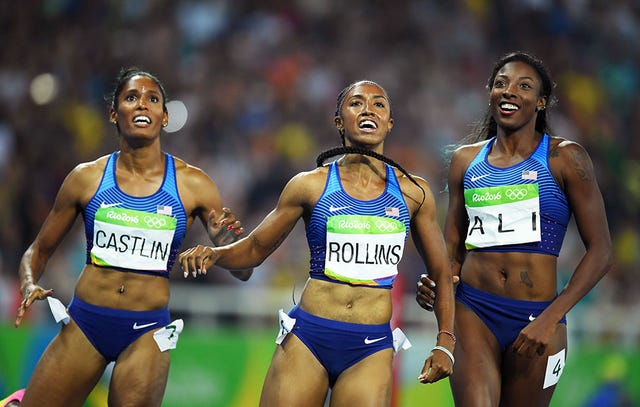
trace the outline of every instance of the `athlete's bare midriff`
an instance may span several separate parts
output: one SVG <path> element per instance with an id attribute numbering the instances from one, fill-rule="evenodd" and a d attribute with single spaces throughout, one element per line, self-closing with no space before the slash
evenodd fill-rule
<path id="1" fill-rule="evenodd" d="M 389 322 L 391 317 L 391 290 L 385 289 L 353 286 L 314 279 L 308 279 L 299 305 L 304 311 L 323 318 L 346 322 L 364 324 L 381 324 Z"/>
<path id="2" fill-rule="evenodd" d="M 550 255 L 513 252 L 485 252 L 473 251 L 468 253 L 461 271 L 461 280 L 466 284 L 483 291 L 507 298 L 530 301 L 551 301 L 557 294 L 557 280 L 556 269 L 557 257 Z"/>
<path id="3" fill-rule="evenodd" d="M 159 309 L 166 307 L 169 301 L 169 282 L 167 278 L 163 277 L 130 272 L 126 272 L 90 265 L 86 265 L 77 283 L 74 295 L 82 300 L 101 307 L 139 311 L 143 311 Z"/>

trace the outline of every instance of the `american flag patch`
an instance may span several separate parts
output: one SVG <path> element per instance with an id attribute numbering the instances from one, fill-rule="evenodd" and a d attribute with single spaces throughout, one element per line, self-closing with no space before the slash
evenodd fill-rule
<path id="1" fill-rule="evenodd" d="M 400 217 L 399 211 L 399 209 L 395 207 L 385 207 L 385 215 L 388 216 Z"/>
<path id="2" fill-rule="evenodd" d="M 537 180 L 537 171 L 532 171 L 534 170 L 529 171 L 527 170 L 523 170 L 522 175 L 522 179 L 525 180 Z"/>
<path id="3" fill-rule="evenodd" d="M 161 205 L 157 205 L 157 214 L 160 214 L 170 216 L 172 215 L 172 207 L 170 206 Z"/>

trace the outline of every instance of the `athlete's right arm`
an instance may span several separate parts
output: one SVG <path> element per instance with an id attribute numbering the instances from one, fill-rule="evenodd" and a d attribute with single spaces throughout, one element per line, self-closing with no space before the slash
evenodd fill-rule
<path id="1" fill-rule="evenodd" d="M 14 325 L 19 326 L 26 311 L 34 301 L 43 299 L 51 295 L 54 290 L 45 290 L 37 284 L 43 273 L 47 262 L 61 241 L 71 228 L 82 208 L 88 190 L 95 191 L 95 187 L 90 190 L 92 186 L 89 177 L 93 170 L 87 163 L 78 166 L 68 174 L 58 192 L 52 208 L 41 227 L 37 236 L 22 256 L 19 268 L 20 290 L 23 299 L 20 306 Z"/>
<path id="2" fill-rule="evenodd" d="M 318 170 L 301 173 L 292 178 L 286 185 L 281 194 L 277 205 L 249 235 L 227 246 L 215 248 L 201 245 L 188 249 L 181 253 L 178 260 L 183 270 L 185 278 L 189 275 L 206 274 L 208 268 L 215 264 L 227 269 L 240 269 L 259 266 L 271 253 L 276 250 L 289 234 L 297 222 L 312 205 L 312 199 L 325 185 L 319 183 Z M 324 182 L 326 176 L 321 180 Z"/>

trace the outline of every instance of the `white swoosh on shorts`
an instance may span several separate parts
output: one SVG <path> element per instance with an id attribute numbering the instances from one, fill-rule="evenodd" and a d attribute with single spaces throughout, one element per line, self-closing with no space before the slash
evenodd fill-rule
<path id="1" fill-rule="evenodd" d="M 364 343 L 368 345 L 368 344 L 372 344 L 380 341 L 386 338 L 386 336 L 378 338 L 373 339 L 369 339 L 368 335 L 364 340 Z"/>
<path id="2" fill-rule="evenodd" d="M 143 329 L 157 324 L 159 322 L 155 322 L 139 325 L 138 325 L 136 321 L 133 325 L 133 329 L 136 330 Z"/>

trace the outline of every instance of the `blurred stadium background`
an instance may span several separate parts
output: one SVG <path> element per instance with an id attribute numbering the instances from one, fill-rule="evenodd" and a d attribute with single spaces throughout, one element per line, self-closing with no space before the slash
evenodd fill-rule
<path id="1" fill-rule="evenodd" d="M 23 252 L 35 236 L 65 175 L 79 162 L 95 159 L 116 149 L 116 134 L 107 119 L 105 97 L 120 67 L 134 64 L 157 74 L 176 103 L 162 144 L 166 150 L 202 168 L 217 182 L 225 203 L 241 216 L 250 231 L 274 205 L 285 182 L 296 172 L 313 168 L 317 153 L 340 143 L 332 122 L 337 92 L 353 80 L 365 78 L 380 82 L 390 94 L 396 123 L 385 152 L 410 171 L 429 179 L 437 196 L 441 220 L 447 203 L 444 183 L 447 147 L 460 141 L 482 115 L 487 104 L 484 84 L 497 57 L 516 48 L 538 54 L 546 63 L 556 81 L 559 103 L 549 113 L 556 134 L 580 142 L 591 154 L 605 201 L 616 252 L 616 267 L 569 315 L 569 350 L 566 368 L 551 405 L 556 406 L 640 406 L 640 142 L 640 2 L 629 0 L 454 0 L 341 1 L 331 0 L 120 0 L 26 0 L 0 2 L 0 201 L 0 367 L 0 398 L 25 385 L 42 350 L 57 331 L 44 302 L 35 305 L 20 330 L 12 326 L 19 299 L 16 268 Z M 277 309 L 289 309 L 298 298 L 307 275 L 308 258 L 303 225 L 299 224 L 285 243 L 256 272 L 248 283 L 239 283 L 222 270 L 195 281 L 184 281 L 177 269 L 172 276 L 172 313 L 185 320 L 186 328 L 174 353 L 164 406 L 255 406 L 274 346 Z M 402 280 L 397 288 L 394 324 L 403 326 L 414 346 L 396 358 L 397 384 L 394 403 L 400 407 L 453 405 L 446 381 L 431 386 L 419 385 L 416 379 L 434 336 L 434 316 L 419 309 L 414 300 L 415 280 L 424 271 L 416 255 L 408 255 L 401 265 Z M 57 297 L 67 304 L 85 257 L 80 221 L 50 262 L 41 285 L 55 289 Z M 560 284 L 568 280 L 584 249 L 572 224 L 560 257 Z M 107 374 L 86 406 L 106 406 Z M 202 227 L 195 224 L 184 246 L 207 239 Z"/>

